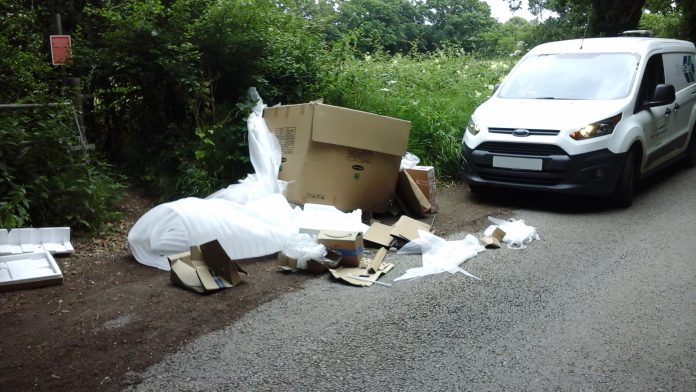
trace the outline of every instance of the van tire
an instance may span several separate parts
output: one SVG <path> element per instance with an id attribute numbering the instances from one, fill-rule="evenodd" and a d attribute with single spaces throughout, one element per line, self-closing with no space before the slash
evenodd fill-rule
<path id="1" fill-rule="evenodd" d="M 631 206 L 640 174 L 640 170 L 638 165 L 636 149 L 632 148 L 626 155 L 622 168 L 617 181 L 615 190 L 610 197 L 611 202 L 617 207 L 624 208 Z"/>
<path id="2" fill-rule="evenodd" d="M 486 192 L 488 188 L 486 186 L 477 184 L 468 183 L 468 188 L 469 186 L 470 193 L 476 196 L 480 196 L 486 193 Z"/>
<path id="3" fill-rule="evenodd" d="M 686 148 L 685 155 L 683 161 L 683 166 L 687 168 L 692 168 L 696 166 L 696 126 L 692 131 L 689 143 Z"/>

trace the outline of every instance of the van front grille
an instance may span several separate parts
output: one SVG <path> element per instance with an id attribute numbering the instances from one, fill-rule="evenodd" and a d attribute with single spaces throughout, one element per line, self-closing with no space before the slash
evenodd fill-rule
<path id="1" fill-rule="evenodd" d="M 567 155 L 567 153 L 561 148 L 555 145 L 547 144 L 523 143 L 493 142 L 484 142 L 475 149 L 497 154 L 528 155 L 544 156 L 557 155 Z"/>
<path id="2" fill-rule="evenodd" d="M 545 136 L 556 136 L 561 132 L 558 130 L 534 129 L 526 129 L 529 133 L 530 136 L 534 135 Z M 518 128 L 488 128 L 488 132 L 492 133 L 503 134 L 507 134 L 512 135 L 514 130 Z"/>

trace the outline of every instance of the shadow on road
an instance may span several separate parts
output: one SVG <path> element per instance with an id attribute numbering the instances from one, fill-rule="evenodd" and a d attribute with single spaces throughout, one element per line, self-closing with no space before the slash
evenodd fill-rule
<path id="1" fill-rule="evenodd" d="M 619 209 L 610 203 L 608 199 L 601 197 L 571 195 L 549 192 L 516 190 L 497 188 L 492 188 L 471 196 L 477 203 L 492 206 L 513 209 L 521 209 L 556 212 L 570 214 L 605 213 Z M 640 183 L 634 199 L 639 200 L 670 185 L 670 182 L 678 180 L 679 176 L 685 172 L 680 164 L 675 164 L 649 176 Z"/>

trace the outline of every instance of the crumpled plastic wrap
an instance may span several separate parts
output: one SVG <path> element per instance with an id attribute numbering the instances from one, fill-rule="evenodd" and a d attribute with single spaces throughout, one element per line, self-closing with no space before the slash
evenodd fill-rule
<path id="1" fill-rule="evenodd" d="M 420 158 L 414 154 L 410 152 L 406 152 L 402 158 L 400 166 L 400 171 L 402 171 L 406 169 L 411 169 L 419 164 L 420 160 Z"/>
<path id="2" fill-rule="evenodd" d="M 529 226 L 525 224 L 524 220 L 519 220 L 511 219 L 508 221 L 492 217 L 487 218 L 494 224 L 485 229 L 484 235 L 491 235 L 497 226 L 506 233 L 506 234 L 502 241 L 506 243 L 507 247 L 511 249 L 525 249 L 527 245 L 534 240 L 540 240 L 540 238 L 535 227 Z"/>
<path id="3" fill-rule="evenodd" d="M 404 280 L 409 280 L 444 272 L 455 273 L 460 272 L 479 281 L 481 279 L 462 269 L 459 265 L 470 258 L 485 250 L 476 237 L 469 234 L 462 240 L 450 241 L 445 240 L 425 230 L 418 230 L 419 238 L 408 243 L 399 250 L 396 254 L 422 254 L 422 267 L 408 269 L 403 275 L 393 280 L 395 281 Z"/>
<path id="4" fill-rule="evenodd" d="M 324 245 L 317 242 L 315 237 L 305 233 L 296 233 L 290 237 L 288 241 L 283 246 L 282 252 L 289 257 L 297 260 L 298 269 L 306 266 L 307 262 L 311 259 L 318 260 L 322 260 L 327 253 L 326 247 Z"/>

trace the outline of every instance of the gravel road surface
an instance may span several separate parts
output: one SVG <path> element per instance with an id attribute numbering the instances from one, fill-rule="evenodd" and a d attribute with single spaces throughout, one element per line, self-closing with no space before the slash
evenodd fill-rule
<path id="1" fill-rule="evenodd" d="M 486 251 L 461 265 L 483 281 L 479 282 L 460 274 L 443 274 L 385 287 L 356 288 L 322 279 L 311 280 L 304 288 L 259 307 L 227 328 L 198 339 L 179 353 L 150 368 L 143 376 L 144 381 L 135 391 L 164 390 L 209 391 L 226 390 L 381 390 L 408 391 L 441 390 L 566 390 L 695 391 L 696 383 L 696 171 L 674 169 L 647 184 L 631 208 L 624 210 L 605 208 L 596 201 L 584 206 L 585 199 L 556 197 L 540 203 L 533 195 L 522 201 L 515 195 L 501 201 L 514 206 L 516 218 L 536 227 L 541 237 L 524 250 L 503 249 Z M 382 280 L 390 282 L 408 268 L 420 265 L 420 256 L 389 255 L 387 259 L 398 266 Z M 460 239 L 467 233 L 460 233 L 449 239 Z"/>

